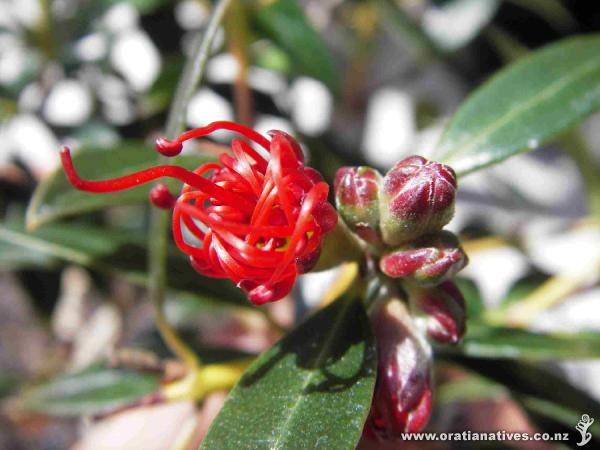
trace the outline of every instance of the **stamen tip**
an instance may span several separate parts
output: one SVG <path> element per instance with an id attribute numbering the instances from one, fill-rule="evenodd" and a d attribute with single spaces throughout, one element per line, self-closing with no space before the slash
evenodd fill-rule
<path id="1" fill-rule="evenodd" d="M 149 195 L 151 203 L 159 208 L 164 209 L 172 209 L 175 204 L 176 199 L 169 191 L 167 186 L 163 184 L 158 184 L 152 188 Z"/>
<path id="2" fill-rule="evenodd" d="M 155 142 L 155 145 L 158 152 L 165 156 L 170 157 L 176 156 L 180 154 L 183 148 L 182 142 L 174 141 L 170 140 L 163 137 L 158 137 Z"/>
<path id="3" fill-rule="evenodd" d="M 249 301 L 255 305 L 259 306 L 277 299 L 275 291 L 272 287 L 265 284 L 257 285 L 247 280 L 243 280 L 237 285 L 241 288 L 246 291 Z"/>

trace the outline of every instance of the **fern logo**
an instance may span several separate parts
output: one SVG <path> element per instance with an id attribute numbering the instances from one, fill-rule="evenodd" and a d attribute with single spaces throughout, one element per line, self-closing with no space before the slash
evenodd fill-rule
<path id="1" fill-rule="evenodd" d="M 581 441 L 576 445 L 581 446 L 586 444 L 590 441 L 592 437 L 591 433 L 587 431 L 594 421 L 588 414 L 583 414 L 580 420 L 576 426 L 575 425 L 576 430 L 580 432 L 581 436 Z"/>

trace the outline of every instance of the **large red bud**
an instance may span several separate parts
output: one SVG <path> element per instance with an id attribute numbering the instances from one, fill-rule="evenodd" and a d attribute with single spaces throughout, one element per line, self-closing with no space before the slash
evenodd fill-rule
<path id="1" fill-rule="evenodd" d="M 453 233 L 446 231 L 440 232 L 422 237 L 413 243 L 384 255 L 380 261 L 380 268 L 387 275 L 394 278 L 408 278 L 423 286 L 433 286 L 451 278 L 468 263 L 468 257 L 461 247 L 457 237 Z"/>
<path id="2" fill-rule="evenodd" d="M 454 213 L 455 198 L 457 185 L 456 176 L 452 168 L 446 165 L 431 161 L 419 156 L 410 156 L 400 161 L 384 176 L 380 206 L 381 212 L 381 229 L 384 242 L 392 246 L 409 242 L 423 235 L 439 231 L 450 221 Z"/>

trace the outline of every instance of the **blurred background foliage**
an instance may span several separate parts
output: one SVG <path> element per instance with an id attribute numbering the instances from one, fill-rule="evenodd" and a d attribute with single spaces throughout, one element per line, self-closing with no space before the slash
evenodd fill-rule
<path id="1" fill-rule="evenodd" d="M 159 381 L 179 378 L 183 369 L 159 338 L 145 287 L 155 276 L 148 268 L 148 236 L 154 220 L 147 201 L 148 186 L 108 196 L 91 196 L 72 190 L 57 165 L 61 143 L 77 148 L 75 163 L 85 177 L 102 178 L 128 173 L 156 162 L 151 142 L 164 128 L 186 59 L 193 58 L 214 4 L 200 0 L 1 0 L 0 9 L 0 449 L 127 448 L 116 437 L 131 425 L 120 415 L 108 422 L 95 420 L 142 399 L 150 405 Z M 408 154 L 430 155 L 446 123 L 469 93 L 494 73 L 543 46 L 578 34 L 600 32 L 600 5 L 593 1 L 527 0 L 246 0 L 232 2 L 213 40 L 200 87 L 194 87 L 183 114 L 183 126 L 194 127 L 216 120 L 240 120 L 263 132 L 275 128 L 293 133 L 302 143 L 310 163 L 331 180 L 338 166 L 368 163 L 383 170 Z M 574 426 L 584 412 L 600 421 L 600 288 L 597 283 L 600 266 L 600 117 L 597 113 L 540 149 L 461 179 L 457 214 L 450 228 L 460 234 L 471 261 L 459 280 L 469 306 L 469 332 L 459 349 L 438 349 L 436 409 L 428 430 L 466 430 L 567 431 L 575 438 Z M 340 270 L 304 276 L 291 299 L 263 309 L 252 308 L 230 283 L 199 277 L 170 243 L 166 253 L 167 284 L 165 314 L 205 362 L 225 362 L 260 353 L 327 296 L 327 285 L 341 282 Z M 160 424 L 163 440 L 150 433 L 130 448 L 172 448 L 177 439 L 197 445 L 224 398 L 217 393 L 195 402 L 139 407 L 147 424 Z M 213 141 L 189 146 L 179 161 L 190 168 L 214 157 L 230 137 L 224 132 Z M 600 440 L 600 427 L 591 427 L 596 446 Z M 452 448 L 422 442 L 420 448 Z M 533 448 L 565 448 L 551 442 Z"/>

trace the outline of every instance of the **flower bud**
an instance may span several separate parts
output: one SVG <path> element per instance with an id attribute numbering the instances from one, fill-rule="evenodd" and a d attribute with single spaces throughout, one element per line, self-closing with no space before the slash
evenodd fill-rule
<path id="1" fill-rule="evenodd" d="M 420 431 L 426 424 L 431 411 L 432 392 L 431 387 L 431 373 L 432 363 L 431 348 L 415 326 L 404 303 L 396 298 L 377 307 L 371 315 L 372 326 L 377 340 L 378 356 L 378 368 L 376 386 L 369 416 L 365 424 L 363 435 L 388 440 L 402 437 L 400 433 Z"/>
<path id="2" fill-rule="evenodd" d="M 449 279 L 466 266 L 468 260 L 467 256 L 461 247 L 457 238 L 453 233 L 445 231 L 425 236 L 412 244 L 383 256 L 380 261 L 380 268 L 387 275 L 394 278 L 408 277 L 417 283 L 424 286 L 433 286 Z"/>
<path id="3" fill-rule="evenodd" d="M 424 320 L 427 335 L 431 338 L 440 343 L 447 344 L 456 344 L 461 340 L 465 333 L 466 329 L 466 307 L 464 298 L 456 285 L 452 281 L 447 281 L 433 288 L 419 288 L 409 289 L 410 301 L 413 311 Z"/>
<path id="4" fill-rule="evenodd" d="M 376 170 L 366 166 L 358 167 L 342 167 L 337 171 L 334 184 L 336 203 L 339 212 L 350 229 L 366 241 L 372 243 L 377 243 L 379 239 L 378 227 L 379 223 L 379 190 L 382 176 Z"/>
<path id="5" fill-rule="evenodd" d="M 381 217 L 381 230 L 384 242 L 389 245 L 397 245 L 411 241 L 422 235 L 439 231 L 451 220 L 454 212 L 455 196 L 457 184 L 454 170 L 448 166 L 428 160 L 419 156 L 410 156 L 398 162 L 384 177 L 380 201 Z"/>

